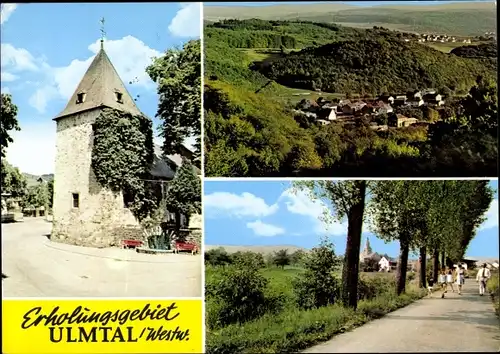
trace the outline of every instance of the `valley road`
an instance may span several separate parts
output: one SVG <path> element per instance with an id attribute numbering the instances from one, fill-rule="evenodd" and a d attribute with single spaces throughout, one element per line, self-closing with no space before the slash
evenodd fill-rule
<path id="1" fill-rule="evenodd" d="M 304 353 L 332 353 L 336 352 L 353 353 L 435 352 L 500 352 L 500 323 L 494 312 L 493 306 L 489 296 L 479 296 L 477 284 L 474 279 L 466 279 L 463 294 L 447 293 L 444 299 L 440 299 L 440 293 L 435 293 L 430 297 L 418 301 L 406 307 L 393 312 L 380 319 L 372 321 L 350 332 L 339 335 L 324 343 L 308 349 Z"/>

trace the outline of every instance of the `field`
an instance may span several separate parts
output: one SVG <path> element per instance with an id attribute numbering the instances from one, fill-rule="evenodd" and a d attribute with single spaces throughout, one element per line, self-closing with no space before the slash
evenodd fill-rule
<path id="1" fill-rule="evenodd" d="M 398 5 L 363 7 L 352 6 L 343 4 L 330 4 L 285 5 L 263 6 L 204 6 L 204 17 L 206 21 L 215 21 L 227 18 L 249 19 L 256 18 L 271 20 L 307 20 L 317 22 L 332 22 L 352 27 L 366 28 L 376 26 L 380 26 L 400 31 L 441 33 L 468 36 L 481 35 L 489 31 L 496 31 L 496 9 L 493 2 L 483 3 L 467 3 L 444 4 L 428 6 L 404 6 Z"/>
<path id="2" fill-rule="evenodd" d="M 213 290 L 206 292 L 206 317 L 207 321 L 206 348 L 207 353 L 226 353 L 239 352 L 243 353 L 264 352 L 268 353 L 289 352 L 296 352 L 328 339 L 337 334 L 356 327 L 406 305 L 422 297 L 423 292 L 415 288 L 412 282 L 408 283 L 406 294 L 394 296 L 394 273 L 360 273 L 359 300 L 357 310 L 345 308 L 337 302 L 335 304 L 306 310 L 299 306 L 296 285 L 306 270 L 298 266 L 286 266 L 282 268 L 271 266 L 264 267 L 257 272 L 268 281 L 264 291 L 265 301 L 272 304 L 263 313 L 250 297 L 256 286 L 252 276 L 228 280 L 228 276 L 240 272 L 232 265 L 224 266 L 214 266 L 206 265 L 206 285 Z M 217 325 L 217 317 L 225 314 L 244 311 L 245 306 L 259 312 L 261 314 L 250 319 L 223 325 Z M 229 286 L 236 289 L 241 283 L 251 287 L 246 290 L 230 290 L 235 292 L 231 298 L 234 303 L 231 307 L 215 294 L 221 294 Z M 222 285 L 218 292 L 214 292 L 212 287 Z M 339 270 L 335 274 L 337 279 L 341 278 Z M 239 292 L 244 297 L 235 300 Z"/>

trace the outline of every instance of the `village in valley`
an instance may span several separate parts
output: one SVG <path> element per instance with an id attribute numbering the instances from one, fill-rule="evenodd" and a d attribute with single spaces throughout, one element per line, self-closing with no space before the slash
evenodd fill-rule
<path id="1" fill-rule="evenodd" d="M 446 101 L 445 97 L 434 89 L 425 89 L 423 90 L 417 90 L 403 94 L 386 95 L 382 95 L 374 99 L 351 99 L 327 100 L 321 97 L 315 101 L 313 100 L 303 99 L 298 103 L 294 112 L 304 116 L 320 125 L 326 125 L 334 122 L 338 122 L 344 124 L 355 124 L 356 120 L 361 119 L 367 119 L 372 130 L 387 130 L 389 126 L 398 128 L 418 124 L 423 126 L 434 123 L 428 119 L 422 120 L 424 113 L 430 109 L 436 110 L 438 112 L 444 108 Z M 406 115 L 398 112 L 403 112 L 406 108 L 415 109 L 421 113 L 419 118 Z M 412 110 L 409 110 L 411 115 Z"/>

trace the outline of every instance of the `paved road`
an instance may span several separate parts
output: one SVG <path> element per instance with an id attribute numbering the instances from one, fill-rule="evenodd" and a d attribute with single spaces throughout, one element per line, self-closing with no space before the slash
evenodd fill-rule
<path id="1" fill-rule="evenodd" d="M 52 242 L 45 236 L 50 234 L 51 224 L 39 218 L 26 219 L 22 223 L 2 224 L 2 272 L 7 278 L 2 277 L 3 295 L 7 297 L 200 297 L 202 292 L 201 278 L 201 265 L 202 259 L 201 255 L 179 254 L 157 255 L 139 254 L 134 251 L 115 248 L 99 249 L 76 246 Z"/>
<path id="2" fill-rule="evenodd" d="M 338 352 L 349 353 L 370 352 L 375 353 L 396 352 L 500 352 L 500 323 L 494 313 L 493 306 L 488 296 L 479 297 L 475 280 L 467 278 L 463 293 L 460 297 L 457 293 L 448 293 L 444 299 L 440 299 L 440 294 L 435 294 L 430 298 L 423 299 L 385 316 L 380 319 L 372 321 L 350 332 L 339 335 L 327 342 L 308 349 L 304 353 L 331 353 Z"/>

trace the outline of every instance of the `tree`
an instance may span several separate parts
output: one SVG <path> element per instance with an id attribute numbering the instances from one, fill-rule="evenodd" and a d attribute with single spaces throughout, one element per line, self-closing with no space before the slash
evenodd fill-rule
<path id="1" fill-rule="evenodd" d="M 54 181 L 53 179 L 49 181 L 48 181 L 47 185 L 48 193 L 48 199 L 49 197 L 48 204 L 49 208 L 53 208 L 53 203 L 54 185 Z"/>
<path id="2" fill-rule="evenodd" d="M 250 251 L 241 252 L 243 251 L 239 251 L 231 254 L 231 263 L 239 266 L 252 267 L 258 269 L 265 267 L 265 263 L 263 254 Z"/>
<path id="3" fill-rule="evenodd" d="M 162 121 L 162 125 L 160 129 L 160 134 L 163 138 L 163 152 L 167 155 L 181 152 L 182 146 L 185 139 L 191 137 L 196 137 L 195 152 L 195 162 L 198 163 L 201 155 L 201 67 L 201 57 L 200 40 L 191 40 L 184 45 L 182 49 L 169 49 L 161 58 L 155 58 L 152 64 L 145 69 L 152 80 L 158 84 L 158 92 L 160 99 L 157 115 Z"/>
<path id="4" fill-rule="evenodd" d="M 327 200 L 333 207 L 334 214 L 325 214 L 325 221 L 329 221 L 336 220 L 340 221 L 347 217 L 348 224 L 346 248 L 342 273 L 342 300 L 345 306 L 351 307 L 355 309 L 357 306 L 357 293 L 359 273 L 359 259 L 362 229 L 365 206 L 365 198 L 367 183 L 365 180 L 359 181 L 330 181 L 302 181 L 293 183 L 294 187 L 300 189 L 305 190 L 311 198 Z"/>
<path id="5" fill-rule="evenodd" d="M 2 158 L 1 163 L 1 185 L 3 193 L 10 193 L 12 197 L 16 198 L 21 197 L 26 193 L 27 183 L 26 179 L 19 169 L 9 164 L 5 158 Z"/>
<path id="6" fill-rule="evenodd" d="M 292 265 L 301 265 L 303 262 L 306 256 L 306 253 L 302 250 L 299 249 L 291 254 L 290 256 L 290 260 Z"/>
<path id="7" fill-rule="evenodd" d="M 310 253 L 306 255 L 304 265 L 305 271 L 294 283 L 294 291 L 296 294 L 297 302 L 300 307 L 305 309 L 316 308 L 329 305 L 335 303 L 339 296 L 339 282 L 335 275 L 341 262 L 335 254 L 334 247 L 332 243 L 326 240 L 322 240 L 321 244 L 313 249 Z"/>
<path id="8" fill-rule="evenodd" d="M 33 209 L 42 207 L 46 206 L 48 202 L 48 198 L 47 187 L 45 184 L 39 184 L 32 186 L 28 187 L 27 192 L 24 196 L 22 203 L 24 208 L 29 208 Z"/>
<path id="9" fill-rule="evenodd" d="M 5 156 L 5 151 L 9 144 L 13 142 L 13 140 L 9 133 L 13 130 L 20 130 L 17 119 L 17 115 L 18 109 L 16 105 L 12 101 L 12 96 L 8 94 L 1 93 L 0 123 L 0 153 L 2 158 L 6 157 Z"/>
<path id="10" fill-rule="evenodd" d="M 400 245 L 400 253 L 397 268 L 397 277 L 396 294 L 399 295 L 405 291 L 407 267 L 409 251 L 417 245 L 418 238 L 422 236 L 422 224 L 424 219 L 422 215 L 425 215 L 425 198 L 422 198 L 422 185 L 417 183 L 421 181 L 375 181 L 372 191 L 371 210 L 375 231 L 379 237 L 387 241 L 391 241 L 398 240 Z"/>
<path id="11" fill-rule="evenodd" d="M 201 181 L 199 177 L 196 173 L 194 167 L 188 159 L 184 158 L 183 157 L 182 164 L 176 172 L 174 178 L 169 185 L 168 191 L 166 197 L 166 201 L 167 209 L 171 212 L 183 214 L 188 218 L 193 214 L 197 213 L 201 213 Z"/>
<path id="12" fill-rule="evenodd" d="M 231 263 L 231 258 L 230 256 L 224 248 L 220 247 L 219 248 L 210 250 L 205 252 L 205 262 L 213 266 L 224 266 Z"/>
<path id="13" fill-rule="evenodd" d="M 284 249 L 275 252 L 273 259 L 273 262 L 275 265 L 284 269 L 285 266 L 290 264 L 291 263 L 291 259 L 289 253 L 288 255 L 288 250 Z"/>

